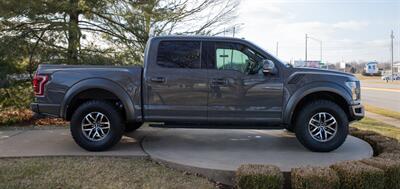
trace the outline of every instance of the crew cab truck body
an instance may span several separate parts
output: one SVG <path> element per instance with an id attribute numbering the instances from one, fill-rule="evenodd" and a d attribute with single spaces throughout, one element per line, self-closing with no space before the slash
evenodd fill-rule
<path id="1" fill-rule="evenodd" d="M 108 149 L 118 142 L 125 131 L 133 131 L 141 126 L 143 122 L 156 122 L 165 123 L 160 127 L 235 128 L 249 129 L 254 128 L 284 128 L 295 133 L 300 142 L 310 150 L 324 152 L 336 149 L 343 143 L 348 133 L 348 123 L 363 118 L 364 111 L 360 101 L 360 83 L 353 75 L 340 72 L 316 69 L 296 68 L 287 65 L 252 43 L 241 39 L 220 37 L 177 36 L 153 37 L 148 42 L 145 52 L 144 67 L 134 66 L 39 65 L 34 80 L 35 102 L 30 105 L 34 112 L 62 118 L 71 121 L 71 133 L 76 142 L 86 150 L 97 151 Z"/>

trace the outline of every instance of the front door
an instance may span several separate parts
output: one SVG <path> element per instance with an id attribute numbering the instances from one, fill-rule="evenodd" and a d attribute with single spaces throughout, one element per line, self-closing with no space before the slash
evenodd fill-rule
<path id="1" fill-rule="evenodd" d="M 211 67 L 208 71 L 209 86 L 210 86 L 208 102 L 208 119 L 210 123 L 216 122 L 231 123 L 248 123 L 248 122 L 265 124 L 272 123 L 279 123 L 281 119 L 282 109 L 282 96 L 283 86 L 281 77 L 279 77 L 279 72 L 273 75 L 265 75 L 262 71 L 262 60 L 268 58 L 242 44 L 225 42 L 215 42 L 215 45 L 210 45 L 212 57 Z"/>
<path id="2" fill-rule="evenodd" d="M 207 75 L 207 71 L 201 69 L 201 41 L 192 41 L 178 40 L 176 41 L 161 41 L 158 46 L 157 59 L 152 62 L 148 62 L 147 70 L 145 70 L 145 80 L 144 85 L 145 89 L 144 102 L 144 113 L 147 121 L 184 121 L 188 122 L 199 121 L 207 121 L 207 103 L 208 89 L 207 84 L 208 80 Z"/>

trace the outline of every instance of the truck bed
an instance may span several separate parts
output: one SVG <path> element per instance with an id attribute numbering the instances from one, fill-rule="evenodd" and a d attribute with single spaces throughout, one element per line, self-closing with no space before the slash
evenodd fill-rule
<path id="1" fill-rule="evenodd" d="M 140 66 L 120 66 L 98 65 L 59 65 L 41 64 L 38 68 L 36 74 L 41 75 L 45 75 L 49 77 L 49 81 L 44 85 L 46 85 L 43 97 L 36 97 L 36 104 L 40 104 L 41 107 L 36 107 L 33 105 L 32 109 L 38 110 L 36 112 L 58 117 L 66 118 L 66 112 L 72 96 L 73 96 L 89 87 L 113 91 L 115 96 L 126 96 L 131 103 L 130 106 L 136 105 L 130 109 L 135 112 L 135 119 L 142 116 L 141 109 L 142 104 L 141 99 L 141 89 L 143 68 Z"/>

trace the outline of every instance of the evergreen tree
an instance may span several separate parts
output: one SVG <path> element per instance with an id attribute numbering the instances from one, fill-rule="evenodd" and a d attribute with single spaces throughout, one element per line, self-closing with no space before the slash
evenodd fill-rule
<path id="1" fill-rule="evenodd" d="M 235 16 L 235 11 L 239 0 L 124 0 L 0 0 L 0 68 L 6 72 L 18 72 L 18 64 L 24 65 L 31 74 L 37 63 L 95 64 L 133 64 L 142 62 L 145 45 L 149 37 L 168 34 L 195 34 L 210 35 L 217 34 L 222 25 L 226 26 Z"/>

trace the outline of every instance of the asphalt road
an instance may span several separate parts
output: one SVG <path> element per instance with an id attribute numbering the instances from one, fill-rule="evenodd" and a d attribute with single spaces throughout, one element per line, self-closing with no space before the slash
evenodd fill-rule
<path id="1" fill-rule="evenodd" d="M 387 84 L 382 82 L 372 81 L 361 81 L 362 91 L 361 90 L 362 97 L 362 101 L 363 103 L 395 111 L 400 112 L 400 85 L 399 81 L 394 84 L 389 83 Z"/>

